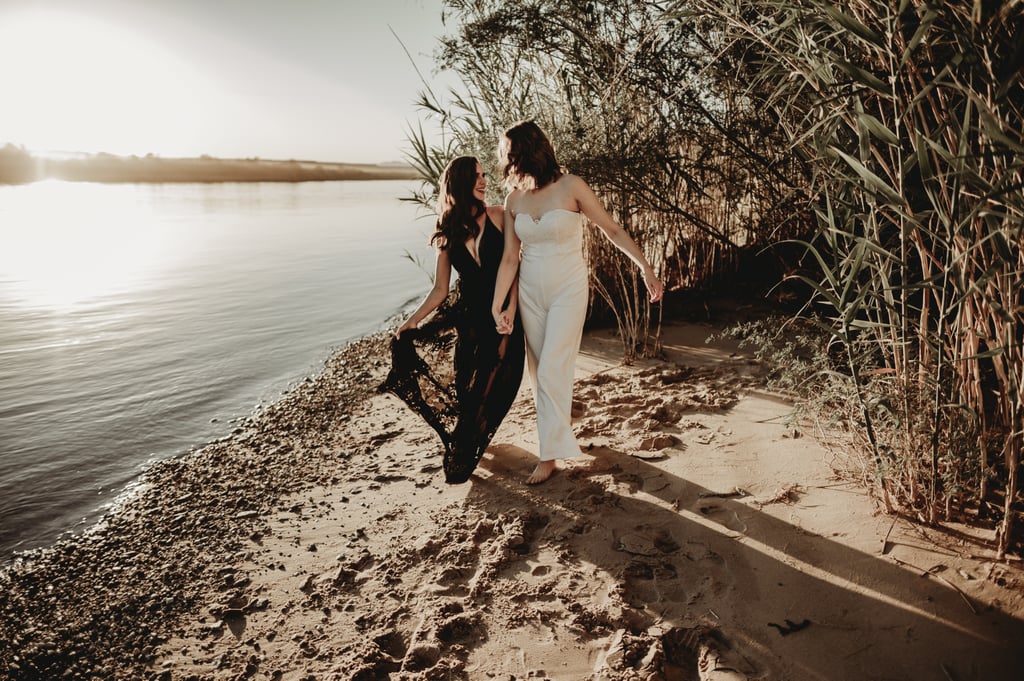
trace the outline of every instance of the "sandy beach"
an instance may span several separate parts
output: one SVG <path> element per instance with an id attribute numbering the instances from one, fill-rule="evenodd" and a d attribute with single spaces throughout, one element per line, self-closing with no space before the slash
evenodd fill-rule
<path id="1" fill-rule="evenodd" d="M 588 331 L 577 365 L 573 422 L 582 451 L 548 482 L 531 488 L 522 482 L 535 463 L 534 415 L 528 381 L 469 484 L 444 485 L 438 438 L 394 397 L 373 391 L 386 372 L 386 336 L 362 340 L 337 353 L 321 372 L 242 423 L 228 438 L 151 469 L 140 487 L 94 529 L 18 561 L 0 578 L 0 677 L 14 679 L 565 679 L 953 681 L 1009 679 L 1024 662 L 1024 574 L 1020 560 L 994 561 L 991 527 L 926 527 L 881 512 L 868 490 L 846 474 L 857 467 L 839 448 L 825 446 L 813 424 L 790 423 L 791 403 L 763 389 L 763 367 L 729 341 L 704 342 L 717 328 L 701 323 L 676 323 L 664 329 L 664 356 L 622 366 L 620 343 L 609 330 Z"/>

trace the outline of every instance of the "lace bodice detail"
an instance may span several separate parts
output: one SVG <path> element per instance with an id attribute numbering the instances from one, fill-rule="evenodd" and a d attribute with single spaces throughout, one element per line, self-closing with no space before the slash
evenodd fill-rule
<path id="1" fill-rule="evenodd" d="M 521 212 L 516 215 L 515 224 L 516 233 L 522 243 L 524 259 L 534 255 L 544 256 L 567 253 L 582 253 L 582 244 L 583 234 L 581 213 L 565 209 L 557 208 L 545 212 L 536 219 L 530 214 Z"/>

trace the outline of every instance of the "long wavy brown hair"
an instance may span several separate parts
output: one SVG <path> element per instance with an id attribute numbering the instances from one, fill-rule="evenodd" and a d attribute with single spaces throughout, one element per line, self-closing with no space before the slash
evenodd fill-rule
<path id="1" fill-rule="evenodd" d="M 556 158 L 553 146 L 547 136 L 535 122 L 527 120 L 519 122 L 507 129 L 499 143 L 498 159 L 502 177 L 507 187 L 525 189 L 534 188 L 539 189 L 559 179 L 563 172 Z"/>
<path id="2" fill-rule="evenodd" d="M 442 172 L 438 183 L 439 193 L 436 209 L 438 217 L 430 243 L 442 250 L 447 249 L 451 243 L 463 243 L 472 238 L 476 238 L 481 230 L 476 219 L 486 211 L 486 205 L 475 197 L 473 193 L 477 178 L 477 170 L 478 160 L 472 156 L 460 156 L 451 160 Z"/>

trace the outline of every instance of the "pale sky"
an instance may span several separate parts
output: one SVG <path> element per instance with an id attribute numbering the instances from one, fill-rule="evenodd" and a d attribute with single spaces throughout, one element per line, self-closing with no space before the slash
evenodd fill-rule
<path id="1" fill-rule="evenodd" d="M 36 151 L 104 152 L 137 155 L 247 157 L 354 162 L 401 161 L 407 128 L 420 120 L 414 105 L 421 84 L 415 68 L 442 93 L 452 81 L 449 75 L 437 76 L 431 56 L 438 36 L 452 30 L 441 25 L 441 0 L 0 0 L 0 146 L 9 142 Z M 414 58 L 411 63 L 398 39 Z"/>

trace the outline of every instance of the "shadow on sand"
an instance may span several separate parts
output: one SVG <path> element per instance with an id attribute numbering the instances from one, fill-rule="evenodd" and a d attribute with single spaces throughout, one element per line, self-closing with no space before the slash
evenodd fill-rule
<path id="1" fill-rule="evenodd" d="M 560 472 L 540 487 L 526 487 L 521 482 L 536 461 L 531 453 L 511 445 L 494 445 L 473 479 L 468 501 L 539 514 L 522 560 L 507 568 L 514 571 L 537 563 L 544 548 L 556 545 L 560 555 L 583 570 L 597 568 L 618 584 L 623 598 L 637 613 L 637 621 L 687 627 L 710 620 L 750 664 L 753 678 L 786 679 L 956 681 L 1011 678 L 1024 664 L 1024 623 L 936 580 L 893 563 L 891 559 L 862 552 L 779 519 L 742 500 L 725 498 L 642 460 L 608 448 L 596 448 L 580 459 L 581 465 Z"/>

